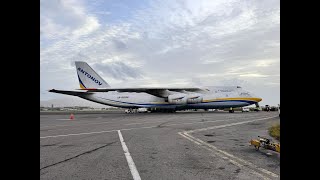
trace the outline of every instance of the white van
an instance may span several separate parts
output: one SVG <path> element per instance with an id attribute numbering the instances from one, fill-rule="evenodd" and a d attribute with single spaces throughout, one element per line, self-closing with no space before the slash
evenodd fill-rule
<path id="1" fill-rule="evenodd" d="M 242 112 L 250 112 L 250 111 L 249 107 L 242 107 Z"/>
<path id="2" fill-rule="evenodd" d="M 148 109 L 146 108 L 138 108 L 138 113 L 147 113 L 148 111 Z"/>

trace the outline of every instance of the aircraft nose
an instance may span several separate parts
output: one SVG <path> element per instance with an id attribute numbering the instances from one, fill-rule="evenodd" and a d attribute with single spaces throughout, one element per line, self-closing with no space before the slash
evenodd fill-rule
<path id="1" fill-rule="evenodd" d="M 262 98 L 256 98 L 257 103 L 258 102 L 262 101 Z"/>

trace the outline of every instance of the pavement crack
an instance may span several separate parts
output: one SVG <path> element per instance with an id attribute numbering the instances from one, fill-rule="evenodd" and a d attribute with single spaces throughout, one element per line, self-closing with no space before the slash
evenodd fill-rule
<path id="1" fill-rule="evenodd" d="M 40 143 L 40 147 L 45 147 L 56 146 L 60 144 L 61 143 L 55 143 L 53 144 L 45 144 L 41 145 Z"/>
<path id="2" fill-rule="evenodd" d="M 72 157 L 66 159 L 52 164 L 45 166 L 41 168 L 40 167 L 40 171 L 47 168 L 63 163 L 71 160 L 81 156 L 87 154 L 91 153 L 100 149 L 108 146 L 117 142 L 118 141 L 114 141 L 114 142 L 109 143 L 94 149 L 87 151 Z"/>
<path id="3" fill-rule="evenodd" d="M 201 173 L 207 170 L 210 170 L 212 168 L 208 168 L 206 167 L 201 169 L 196 173 L 195 177 L 196 176 L 201 172 Z"/>
<path id="4" fill-rule="evenodd" d="M 163 125 L 169 122 L 170 121 L 167 121 L 162 123 L 156 126 L 159 128 L 163 127 L 165 127 L 161 125 Z"/>

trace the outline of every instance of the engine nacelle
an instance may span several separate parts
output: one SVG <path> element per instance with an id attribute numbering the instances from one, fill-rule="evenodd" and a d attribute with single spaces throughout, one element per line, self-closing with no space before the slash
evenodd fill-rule
<path id="1" fill-rule="evenodd" d="M 187 95 L 182 93 L 176 93 L 178 94 L 173 94 L 168 96 L 168 102 L 171 104 L 187 104 Z"/>
<path id="2" fill-rule="evenodd" d="M 188 94 L 187 99 L 187 103 L 193 104 L 197 103 L 201 103 L 203 99 L 202 95 L 197 93 L 191 93 L 193 94 Z"/>

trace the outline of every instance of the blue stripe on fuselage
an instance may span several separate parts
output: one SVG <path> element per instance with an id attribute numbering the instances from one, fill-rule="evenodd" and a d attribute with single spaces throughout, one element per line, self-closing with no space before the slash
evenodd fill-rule
<path id="1" fill-rule="evenodd" d="M 198 105 L 210 103 L 221 102 L 242 102 L 252 104 L 256 103 L 255 101 L 239 100 L 222 100 L 216 101 L 206 102 L 191 104 L 144 104 L 134 103 L 118 101 L 104 98 L 100 97 L 99 98 L 115 102 L 127 104 L 133 105 L 148 106 L 164 106 L 181 105 Z"/>

